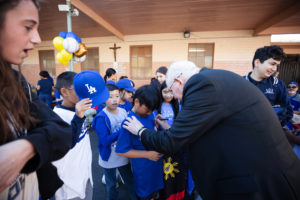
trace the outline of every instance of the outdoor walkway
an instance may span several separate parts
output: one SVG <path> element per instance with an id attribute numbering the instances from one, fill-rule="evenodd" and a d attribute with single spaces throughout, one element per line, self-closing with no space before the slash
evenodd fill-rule
<path id="1" fill-rule="evenodd" d="M 94 185 L 93 192 L 93 200 L 105 200 L 106 198 L 106 193 L 105 186 L 106 185 L 102 184 L 102 174 L 103 176 L 102 170 L 98 163 L 99 154 L 97 146 L 98 144 L 98 137 L 95 131 L 91 130 L 90 133 L 91 146 L 93 154 L 92 161 L 92 173 Z M 124 185 L 122 184 L 121 183 L 119 189 L 118 187 L 119 192 L 119 196 L 118 199 L 121 200 L 127 200 L 130 198 L 129 197 Z"/>

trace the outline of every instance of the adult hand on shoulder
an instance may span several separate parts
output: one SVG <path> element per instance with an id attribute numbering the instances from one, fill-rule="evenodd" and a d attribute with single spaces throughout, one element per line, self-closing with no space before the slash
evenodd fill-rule
<path id="1" fill-rule="evenodd" d="M 76 114 L 79 118 L 83 118 L 84 116 L 85 111 L 91 108 L 92 104 L 92 100 L 88 99 L 90 98 L 86 98 L 84 99 L 80 100 L 82 101 L 77 102 L 75 106 Z"/>
<path id="2" fill-rule="evenodd" d="M 33 145 L 28 141 L 24 139 L 19 139 L 21 140 L 16 140 L 5 144 L 0 146 L 0 192 L 4 190 L 6 188 L 11 185 L 29 159 L 30 159 L 35 155 L 35 151 Z"/>
<path id="3" fill-rule="evenodd" d="M 147 157 L 148 159 L 153 161 L 157 161 L 164 155 L 155 151 L 148 151 L 147 154 L 148 154 Z"/>
<path id="4" fill-rule="evenodd" d="M 124 121 L 123 128 L 124 128 L 130 132 L 135 135 L 138 135 L 138 131 L 142 128 L 143 128 L 143 125 L 139 122 L 141 121 L 137 120 L 135 116 L 132 116 L 132 118 L 128 117 L 127 116 L 125 123 Z"/>

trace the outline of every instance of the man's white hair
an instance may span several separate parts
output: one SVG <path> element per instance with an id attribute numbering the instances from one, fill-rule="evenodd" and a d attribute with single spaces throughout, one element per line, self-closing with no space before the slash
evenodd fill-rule
<path id="1" fill-rule="evenodd" d="M 185 77 L 185 78 L 189 78 L 193 75 L 199 72 L 199 68 L 192 62 L 188 61 L 175 61 L 177 62 L 173 62 L 168 69 L 166 76 L 166 82 L 168 86 L 172 86 L 170 85 L 174 82 L 174 78 Z"/>

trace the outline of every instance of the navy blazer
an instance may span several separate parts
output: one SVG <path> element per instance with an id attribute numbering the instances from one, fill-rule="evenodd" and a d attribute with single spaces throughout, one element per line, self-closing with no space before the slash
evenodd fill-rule
<path id="1" fill-rule="evenodd" d="M 266 97 L 253 84 L 234 73 L 223 70 L 213 70 L 204 68 L 188 80 L 183 91 L 182 108 L 170 129 L 156 133 L 147 129 L 142 133 L 141 139 L 144 146 L 150 150 L 155 150 L 165 154 L 177 152 L 185 147 L 189 149 L 188 158 L 192 174 L 196 187 L 202 198 L 211 200 L 218 199 L 237 199 L 241 200 L 248 199 L 300 199 L 300 162 L 294 153 L 286 138 L 276 115 Z"/>

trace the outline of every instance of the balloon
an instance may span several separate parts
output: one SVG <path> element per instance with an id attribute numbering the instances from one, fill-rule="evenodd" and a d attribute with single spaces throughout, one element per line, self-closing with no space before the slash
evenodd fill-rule
<path id="1" fill-rule="evenodd" d="M 62 30 L 59 34 L 59 36 L 65 39 L 67 34 L 67 32 L 63 31 Z"/>
<path id="2" fill-rule="evenodd" d="M 73 32 L 68 32 L 66 36 L 66 38 L 70 37 L 76 39 L 76 37 L 79 37 Z"/>
<path id="3" fill-rule="evenodd" d="M 75 62 L 80 63 L 85 61 L 86 59 L 86 55 L 81 56 L 83 57 L 78 57 L 74 56 L 73 58 Z"/>
<path id="4" fill-rule="evenodd" d="M 63 55 L 62 55 L 60 51 L 56 56 L 56 58 L 58 61 L 60 63 L 64 65 L 67 65 L 68 61 L 64 59 Z"/>
<path id="5" fill-rule="evenodd" d="M 64 59 L 68 61 L 68 62 L 72 59 L 73 55 L 74 54 L 70 53 L 64 49 L 59 53 L 61 53 Z"/>
<path id="6" fill-rule="evenodd" d="M 63 48 L 70 53 L 74 53 L 79 50 L 79 44 L 76 40 L 76 39 L 70 37 L 66 37 L 68 38 L 64 39 L 63 44 Z"/>
<path id="7" fill-rule="evenodd" d="M 75 38 L 79 44 L 80 43 L 82 42 L 82 41 L 80 37 L 76 35 L 76 38 Z"/>
<path id="8" fill-rule="evenodd" d="M 75 56 L 80 57 L 86 54 L 87 53 L 87 49 L 85 45 L 82 43 L 80 43 L 79 46 L 79 50 L 73 54 L 75 54 Z"/>
<path id="9" fill-rule="evenodd" d="M 63 49 L 63 43 L 64 39 L 62 37 L 58 36 L 53 39 L 53 43 L 54 47 L 60 51 Z"/>

